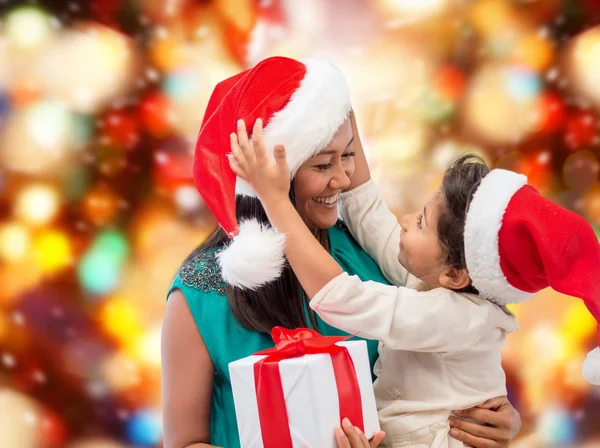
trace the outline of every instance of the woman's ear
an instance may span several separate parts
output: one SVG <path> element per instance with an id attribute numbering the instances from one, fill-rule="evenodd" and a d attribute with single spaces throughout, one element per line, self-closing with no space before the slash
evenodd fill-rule
<path id="1" fill-rule="evenodd" d="M 450 267 L 445 269 L 444 269 L 440 275 L 439 282 L 442 287 L 449 289 L 456 290 L 460 290 L 467 287 L 471 282 L 468 272 L 466 268 L 460 269 Z"/>

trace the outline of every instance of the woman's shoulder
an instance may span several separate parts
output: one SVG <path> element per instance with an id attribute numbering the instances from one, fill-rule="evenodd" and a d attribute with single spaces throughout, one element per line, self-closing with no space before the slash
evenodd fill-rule
<path id="1" fill-rule="evenodd" d="M 339 218 L 335 225 L 329 229 L 329 235 L 330 249 L 332 253 L 341 251 L 344 252 L 349 252 L 355 255 L 365 253 L 355 240 L 344 221 Z"/>
<path id="2" fill-rule="evenodd" d="M 383 275 L 379 267 L 375 262 L 360 246 L 356 241 L 345 224 L 342 220 L 338 220 L 336 224 L 329 229 L 329 233 L 330 253 L 340 265 L 344 271 L 351 275 L 357 275 L 361 280 L 366 281 L 370 280 L 381 283 L 390 284 Z"/>
<path id="3" fill-rule="evenodd" d="M 167 295 L 171 293 L 174 289 L 180 289 L 188 300 L 192 297 L 216 294 L 220 296 L 226 296 L 226 287 L 221 275 L 221 272 L 217 257 L 221 249 L 218 248 L 193 254 L 181 265 L 174 278 L 170 287 Z"/>
<path id="4" fill-rule="evenodd" d="M 338 240 L 347 240 L 348 238 L 352 238 L 351 233 L 346 225 L 342 219 L 338 219 L 336 223 L 333 227 L 329 228 L 329 238 Z"/>
<path id="5" fill-rule="evenodd" d="M 218 260 L 218 255 L 221 249 L 214 249 L 208 251 L 199 253 L 192 256 L 182 264 L 176 276 L 183 285 L 201 292 L 207 293 L 214 292 L 220 295 L 226 295 L 225 284 L 222 278 L 221 271 Z"/>

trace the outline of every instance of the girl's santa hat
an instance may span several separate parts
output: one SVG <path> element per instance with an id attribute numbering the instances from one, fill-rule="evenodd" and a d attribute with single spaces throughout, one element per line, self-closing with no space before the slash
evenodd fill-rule
<path id="1" fill-rule="evenodd" d="M 264 122 L 263 139 L 266 147 L 270 152 L 277 143 L 286 147 L 287 161 L 293 177 L 301 165 L 329 144 L 340 127 L 350 114 L 351 107 L 349 89 L 345 79 L 334 65 L 324 60 L 309 59 L 302 62 L 282 57 L 273 57 L 262 61 L 254 67 L 225 80 L 216 86 L 210 99 L 196 143 L 193 170 L 193 177 L 198 190 L 224 230 L 233 241 L 218 255 L 223 279 L 234 287 L 255 289 L 279 277 L 286 262 L 283 251 L 284 236 L 253 219 L 237 223 L 235 195 L 257 196 L 248 184 L 235 176 L 230 168 L 227 156 L 230 152 L 230 134 L 237 131 L 237 120 L 243 119 L 249 131 L 259 117 Z"/>
<path id="2" fill-rule="evenodd" d="M 482 181 L 474 195 L 467 214 L 464 237 L 467 267 L 474 286 L 482 296 L 499 305 L 522 302 L 548 286 L 564 294 L 581 298 L 596 321 L 600 321 L 600 243 L 589 223 L 580 216 L 559 206 L 541 196 L 532 186 L 528 185 L 526 177 L 509 171 L 497 169 L 491 171 Z M 588 355 L 583 366 L 583 375 L 592 384 L 600 385 L 600 348 L 596 347 Z"/>

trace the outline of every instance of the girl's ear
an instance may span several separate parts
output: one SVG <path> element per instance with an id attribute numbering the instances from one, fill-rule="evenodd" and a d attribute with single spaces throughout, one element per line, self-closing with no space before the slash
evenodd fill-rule
<path id="1" fill-rule="evenodd" d="M 458 269 L 451 267 L 442 271 L 440 275 L 439 282 L 442 287 L 453 290 L 460 290 L 467 287 L 471 282 L 468 272 L 466 268 Z"/>

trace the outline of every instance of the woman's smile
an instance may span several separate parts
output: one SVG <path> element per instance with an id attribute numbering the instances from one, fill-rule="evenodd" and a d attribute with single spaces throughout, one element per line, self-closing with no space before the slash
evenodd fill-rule
<path id="1" fill-rule="evenodd" d="M 319 205 L 324 207 L 330 209 L 337 207 L 337 205 L 339 197 L 339 193 L 330 196 L 320 197 L 313 197 L 312 200 Z"/>

